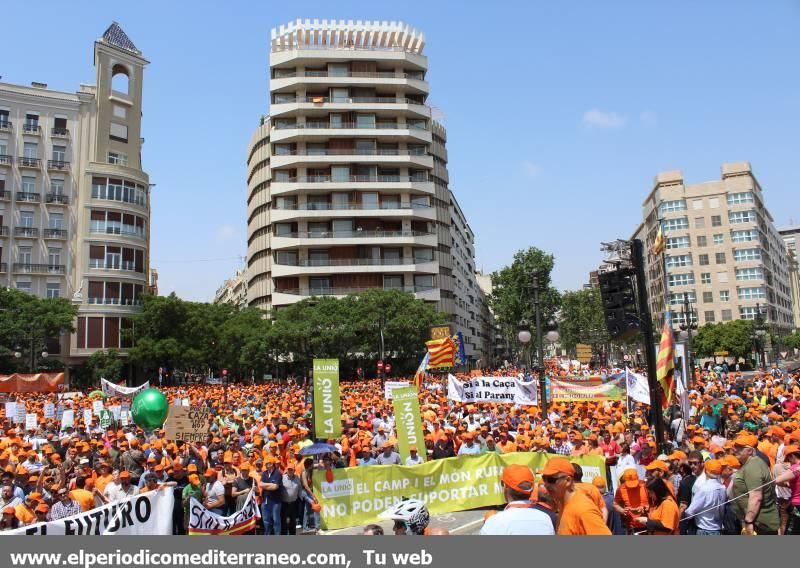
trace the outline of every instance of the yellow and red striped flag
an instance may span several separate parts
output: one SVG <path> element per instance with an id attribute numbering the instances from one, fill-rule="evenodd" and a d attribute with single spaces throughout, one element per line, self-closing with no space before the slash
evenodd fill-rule
<path id="1" fill-rule="evenodd" d="M 670 310 L 666 308 L 665 313 L 664 324 L 660 340 L 656 368 L 656 378 L 663 391 L 662 404 L 663 409 L 669 407 L 675 390 L 674 373 L 674 339 L 671 324 L 671 317 Z"/>
<path id="2" fill-rule="evenodd" d="M 657 256 L 663 253 L 665 249 L 665 239 L 663 233 L 662 226 L 660 225 L 653 245 L 652 250 L 653 255 Z"/>
<path id="3" fill-rule="evenodd" d="M 430 358 L 430 353 L 426 352 L 415 374 L 414 382 L 418 389 L 421 390 L 428 366 Z"/>
<path id="4" fill-rule="evenodd" d="M 428 369 L 455 367 L 456 345 L 450 336 L 446 338 L 428 341 L 426 344 L 430 357 L 427 366 Z"/>

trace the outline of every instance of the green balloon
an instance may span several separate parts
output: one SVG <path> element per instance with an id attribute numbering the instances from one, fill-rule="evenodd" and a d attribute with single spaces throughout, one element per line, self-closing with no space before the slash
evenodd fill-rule
<path id="1" fill-rule="evenodd" d="M 148 388 L 135 396 L 131 408 L 131 413 L 134 423 L 145 431 L 151 431 L 161 428 L 168 415 L 169 407 L 167 399 L 163 393 L 156 389 L 152 388 Z"/>

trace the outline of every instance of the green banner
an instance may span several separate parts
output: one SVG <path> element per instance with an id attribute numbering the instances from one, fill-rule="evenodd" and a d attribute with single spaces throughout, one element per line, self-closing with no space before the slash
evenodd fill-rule
<path id="1" fill-rule="evenodd" d="M 393 406 L 398 439 L 399 452 L 403 464 L 407 463 L 406 458 L 410 456 L 409 446 L 415 446 L 422 461 L 426 461 L 426 451 L 423 428 L 419 404 L 418 392 L 415 386 L 393 388 L 392 394 Z"/>
<path id="2" fill-rule="evenodd" d="M 313 402 L 315 435 L 319 438 L 339 438 L 341 434 L 341 400 L 339 384 L 339 359 L 313 359 L 313 386 L 314 398 Z"/>
<path id="3" fill-rule="evenodd" d="M 432 515 L 499 505 L 505 502 L 500 478 L 505 467 L 511 464 L 527 465 L 538 475 L 545 463 L 556 455 L 527 452 L 505 454 L 489 453 L 476 456 L 466 456 L 436 460 L 414 466 L 371 466 L 333 470 L 334 480 L 330 484 L 320 475 L 313 475 L 314 491 L 321 504 L 322 529 L 329 530 L 364 525 L 376 522 L 384 511 L 403 498 L 420 499 L 426 502 Z M 585 483 L 598 476 L 606 478 L 605 459 L 600 456 L 584 456 L 570 460 L 582 466 Z"/>

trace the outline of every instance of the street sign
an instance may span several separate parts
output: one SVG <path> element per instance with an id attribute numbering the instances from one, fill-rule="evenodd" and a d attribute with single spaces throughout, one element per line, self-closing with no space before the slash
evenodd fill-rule
<path id="1" fill-rule="evenodd" d="M 782 351 L 784 352 L 780 352 L 781 357 L 782 359 L 786 359 L 788 352 L 786 351 Z"/>
<path id="2" fill-rule="evenodd" d="M 450 330 L 450 326 L 434 326 L 430 328 L 431 334 L 431 339 L 433 340 L 440 339 L 444 339 L 451 336 Z"/>
<path id="3" fill-rule="evenodd" d="M 387 373 L 391 373 L 392 369 L 392 367 L 391 363 L 387 362 L 384 366 L 386 374 Z"/>
<path id="4" fill-rule="evenodd" d="M 377 364 L 377 368 L 379 371 L 384 369 L 384 364 L 383 360 L 378 360 Z"/>
<path id="5" fill-rule="evenodd" d="M 587 344 L 576 344 L 576 356 L 577 360 L 581 363 L 589 363 L 592 359 L 592 346 Z"/>
<path id="6" fill-rule="evenodd" d="M 717 351 L 719 352 L 714 352 L 714 356 L 716 356 L 725 357 L 729 355 L 729 352 L 727 351 Z"/>

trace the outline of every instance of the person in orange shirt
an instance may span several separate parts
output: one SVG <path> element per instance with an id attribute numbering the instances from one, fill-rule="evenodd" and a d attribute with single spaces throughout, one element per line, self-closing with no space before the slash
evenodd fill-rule
<path id="1" fill-rule="evenodd" d="M 103 493 L 106 487 L 113 479 L 112 466 L 108 463 L 104 461 L 101 465 L 101 475 L 97 476 L 94 481 L 95 485 L 100 492 Z"/>
<path id="2" fill-rule="evenodd" d="M 517 451 L 517 447 L 515 443 L 509 439 L 508 433 L 501 432 L 499 436 L 499 442 L 497 446 L 503 454 L 512 453 Z"/>
<path id="3" fill-rule="evenodd" d="M 31 492 L 22 503 L 16 506 L 15 511 L 15 515 L 21 525 L 27 525 L 35 522 L 36 516 L 34 511 L 41 501 L 42 495 L 37 492 Z"/>
<path id="4" fill-rule="evenodd" d="M 621 515 L 625 529 L 629 533 L 635 532 L 644 528 L 644 524 L 637 521 L 641 516 L 646 514 L 649 507 L 649 498 L 644 483 L 639 480 L 637 470 L 630 467 L 630 469 L 625 469 L 621 478 L 621 482 L 615 494 L 613 505 L 614 510 Z"/>
<path id="5" fill-rule="evenodd" d="M 573 448 L 571 452 L 571 456 L 581 456 L 586 454 L 589 450 L 585 443 L 583 435 L 579 432 L 575 430 L 574 435 L 572 440 Z"/>
<path id="6" fill-rule="evenodd" d="M 88 487 L 90 480 L 80 475 L 76 480 L 76 488 L 69 492 L 69 497 L 80 505 L 83 512 L 87 512 L 93 509 L 96 503 L 94 494 L 91 490 L 91 487 Z M 102 486 L 104 490 L 107 483 Z"/>
<path id="7" fill-rule="evenodd" d="M 541 473 L 543 482 L 548 491 L 559 514 L 557 535 L 612 535 L 601 514 L 596 504 L 575 487 L 575 468 L 564 458 L 556 457 L 549 459 Z"/>
<path id="8" fill-rule="evenodd" d="M 572 463 L 573 468 L 575 471 L 575 488 L 591 499 L 594 504 L 599 508 L 605 521 L 607 521 L 609 513 L 605 505 L 605 500 L 597 487 L 591 483 L 585 483 L 582 481 L 583 477 L 582 467 L 576 463 Z"/>
<path id="9" fill-rule="evenodd" d="M 650 509 L 647 517 L 639 517 L 639 522 L 644 524 L 649 535 L 678 535 L 680 515 L 679 508 L 668 488 L 668 484 L 661 478 L 653 478 L 646 484 L 650 505 Z"/>

